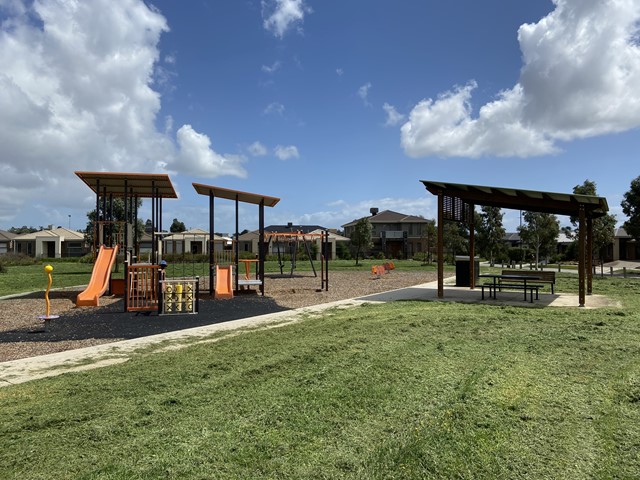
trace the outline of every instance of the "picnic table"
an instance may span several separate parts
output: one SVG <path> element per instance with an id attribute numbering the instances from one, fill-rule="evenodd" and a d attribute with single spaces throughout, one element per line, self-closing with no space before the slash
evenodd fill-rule
<path id="1" fill-rule="evenodd" d="M 503 288 L 523 290 L 525 302 L 527 299 L 527 291 L 530 291 L 530 302 L 533 303 L 533 296 L 534 290 L 536 295 L 536 301 L 539 297 L 539 285 L 528 284 L 527 282 L 538 280 L 541 278 L 529 275 L 507 274 L 495 274 L 489 273 L 487 274 L 480 274 L 479 277 L 484 278 L 492 278 L 492 282 L 481 285 L 482 291 L 482 298 L 484 301 L 484 288 L 489 287 L 489 297 L 496 299 L 498 290 Z M 519 283 L 508 283 L 509 280 Z"/>

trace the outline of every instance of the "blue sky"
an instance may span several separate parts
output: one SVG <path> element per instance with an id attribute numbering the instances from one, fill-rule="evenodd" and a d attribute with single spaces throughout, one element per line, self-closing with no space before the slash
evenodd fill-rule
<path id="1" fill-rule="evenodd" d="M 633 179 L 640 175 L 636 154 L 640 149 L 640 4 L 627 0 L 537 0 L 517 2 L 503 0 L 432 2 L 420 0 L 253 0 L 177 1 L 95 0 L 89 2 L 0 0 L 0 227 L 60 225 L 83 229 L 95 199 L 73 171 L 169 172 L 181 199 L 164 201 L 163 225 L 178 217 L 189 228 L 208 228 L 208 202 L 190 187 L 195 182 L 280 197 L 282 202 L 266 212 L 266 224 L 319 224 L 333 229 L 367 214 L 372 207 L 435 218 L 435 200 L 418 181 L 423 179 L 571 193 L 574 186 L 592 179 L 621 224 L 625 220 L 619 204 Z M 234 205 L 221 200 L 216 203 L 216 231 L 233 231 Z M 241 207 L 240 229 L 257 227 L 257 208 Z M 520 214 L 506 211 L 506 229 L 515 230 Z M 144 206 L 140 216 L 148 219 L 150 206 Z"/>

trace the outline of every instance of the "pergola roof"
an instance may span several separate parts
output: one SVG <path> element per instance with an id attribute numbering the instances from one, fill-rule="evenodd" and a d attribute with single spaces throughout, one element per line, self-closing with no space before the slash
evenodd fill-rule
<path id="1" fill-rule="evenodd" d="M 459 198 L 470 204 L 491 206 L 505 208 L 573 216 L 579 216 L 580 205 L 584 207 L 586 216 L 592 218 L 604 216 L 608 211 L 608 206 L 606 198 L 597 196 L 537 191 L 488 186 L 483 186 L 421 180 L 429 192 L 436 195 L 440 192 L 447 196 Z"/>
<path id="2" fill-rule="evenodd" d="M 217 198 L 222 198 L 230 200 L 237 200 L 241 202 L 259 205 L 264 201 L 264 206 L 273 207 L 281 200 L 279 198 L 263 195 L 256 194 L 218 187 L 196 183 L 192 183 L 193 186 L 197 193 L 206 196 L 212 195 Z"/>
<path id="3" fill-rule="evenodd" d="M 124 173 L 102 172 L 88 172 L 76 171 L 75 174 L 87 184 L 95 194 L 102 195 L 105 190 L 107 194 L 124 197 L 126 195 L 136 196 L 142 198 L 152 198 L 156 197 L 165 198 L 179 198 L 168 175 L 161 174 Z"/>

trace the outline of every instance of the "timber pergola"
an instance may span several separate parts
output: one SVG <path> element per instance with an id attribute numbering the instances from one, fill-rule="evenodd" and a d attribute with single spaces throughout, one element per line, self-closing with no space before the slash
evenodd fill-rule
<path id="1" fill-rule="evenodd" d="M 158 248 L 154 233 L 162 231 L 162 200 L 166 198 L 177 199 L 178 196 L 168 175 L 164 174 L 95 172 L 76 171 L 75 173 L 96 195 L 96 215 L 100 210 L 100 201 L 102 197 L 103 207 L 103 215 L 106 215 L 107 196 L 111 201 L 114 197 L 122 197 L 124 201 L 124 214 L 126 223 L 137 224 L 137 200 L 141 198 L 149 198 L 152 202 L 152 234 L 152 263 L 157 263 Z M 128 252 L 128 228 L 124 228 L 124 235 L 125 252 Z M 137 228 L 133 228 L 134 239 L 133 244 L 138 246 Z M 96 221 L 101 221 L 97 216 Z"/>
<path id="2" fill-rule="evenodd" d="M 590 295 L 592 291 L 592 261 L 593 219 L 606 215 L 608 211 L 607 198 L 588 195 L 547 192 L 487 186 L 483 186 L 421 180 L 428 191 L 438 197 L 438 216 L 437 220 L 438 230 L 438 298 L 444 298 L 444 274 L 443 227 L 445 219 L 468 223 L 470 233 L 469 255 L 472 260 L 475 256 L 473 211 L 476 205 L 571 216 L 579 218 L 579 231 L 578 248 L 579 306 L 585 307 L 585 292 Z M 475 288 L 475 261 L 470 261 L 470 289 Z"/>
<path id="3" fill-rule="evenodd" d="M 209 257 L 210 266 L 209 277 L 209 291 L 212 296 L 214 291 L 213 282 L 214 254 L 214 197 L 235 201 L 235 242 L 234 246 L 235 268 L 236 272 L 235 281 L 235 290 L 239 291 L 239 277 L 238 273 L 239 259 L 239 202 L 254 204 L 259 206 L 259 231 L 258 278 L 261 282 L 260 287 L 261 294 L 264 295 L 264 265 L 266 253 L 264 242 L 264 206 L 273 207 L 281 200 L 279 198 L 213 186 L 196 183 L 191 183 L 198 194 L 204 195 L 209 197 L 209 230 L 210 234 Z"/>

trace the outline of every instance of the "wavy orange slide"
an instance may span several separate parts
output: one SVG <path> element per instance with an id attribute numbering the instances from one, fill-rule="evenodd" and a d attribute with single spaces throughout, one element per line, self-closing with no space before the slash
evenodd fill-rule
<path id="1" fill-rule="evenodd" d="M 76 306 L 99 306 L 99 297 L 103 295 L 108 286 L 112 267 L 116 257 L 118 247 L 106 247 L 102 245 L 99 251 L 98 256 L 95 262 L 91 278 L 87 288 L 82 292 L 78 294 L 76 301 Z"/>
<path id="2" fill-rule="evenodd" d="M 214 297 L 217 299 L 228 299 L 233 298 L 233 290 L 232 286 L 233 272 L 231 265 L 221 267 L 216 264 L 216 274 L 215 293 Z"/>

